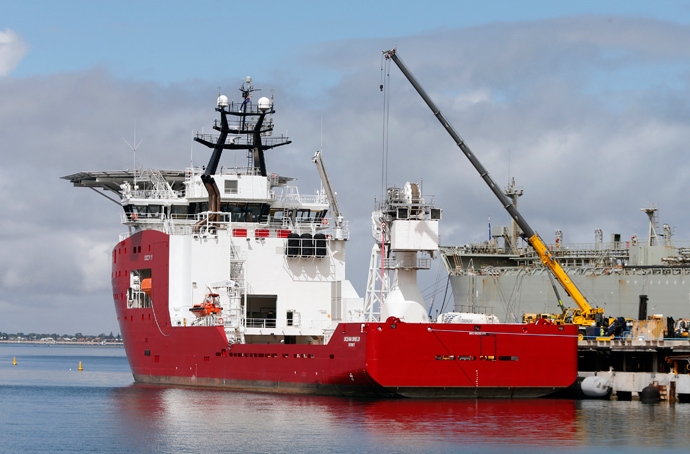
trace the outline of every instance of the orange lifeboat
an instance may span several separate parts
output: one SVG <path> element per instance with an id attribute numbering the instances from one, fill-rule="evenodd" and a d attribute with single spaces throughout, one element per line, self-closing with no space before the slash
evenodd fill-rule
<path id="1" fill-rule="evenodd" d="M 152 290 L 152 279 L 150 278 L 146 278 L 141 281 L 141 291 L 142 291 L 150 298 L 151 298 Z"/>
<path id="2" fill-rule="evenodd" d="M 205 296 L 204 300 L 201 304 L 195 305 L 189 310 L 198 318 L 213 314 L 219 314 L 222 309 L 220 305 L 220 298 L 218 294 L 210 293 Z"/>

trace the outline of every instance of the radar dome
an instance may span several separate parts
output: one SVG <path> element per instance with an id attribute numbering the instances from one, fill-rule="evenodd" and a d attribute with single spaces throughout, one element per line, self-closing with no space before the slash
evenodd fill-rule
<path id="1" fill-rule="evenodd" d="M 229 105 L 227 96 L 223 95 L 220 95 L 217 100 L 217 106 L 220 107 L 226 107 Z"/>
<path id="2" fill-rule="evenodd" d="M 263 97 L 258 100 L 258 108 L 263 112 L 265 112 L 271 108 L 271 102 L 268 97 Z"/>

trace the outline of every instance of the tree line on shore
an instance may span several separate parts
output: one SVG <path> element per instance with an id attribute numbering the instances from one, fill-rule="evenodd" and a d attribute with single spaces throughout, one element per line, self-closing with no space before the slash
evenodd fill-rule
<path id="1" fill-rule="evenodd" d="M 114 335 L 112 331 L 110 334 L 101 333 L 97 335 L 83 334 L 79 331 L 73 335 L 69 334 L 47 333 L 22 333 L 24 332 L 10 333 L 0 332 L 0 340 L 14 340 L 37 341 L 49 339 L 56 341 L 76 341 L 89 342 L 112 341 L 121 341 L 121 334 Z"/>

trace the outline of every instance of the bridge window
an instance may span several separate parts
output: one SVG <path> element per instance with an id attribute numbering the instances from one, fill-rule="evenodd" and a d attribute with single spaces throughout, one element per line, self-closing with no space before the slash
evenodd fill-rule
<path id="1" fill-rule="evenodd" d="M 236 180 L 225 180 L 225 194 L 238 194 L 238 181 Z"/>

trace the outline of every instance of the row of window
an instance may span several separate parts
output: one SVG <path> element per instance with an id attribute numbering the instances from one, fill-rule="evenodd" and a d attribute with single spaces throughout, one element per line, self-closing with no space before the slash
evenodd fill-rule
<path id="1" fill-rule="evenodd" d="M 144 314 L 141 314 L 141 320 L 144 321 L 148 320 L 149 322 L 151 319 L 151 314 L 147 314 L 148 316 L 148 318 L 146 319 Z M 133 315 L 131 316 L 127 316 L 123 317 L 123 320 L 126 321 L 129 319 L 130 322 L 133 322 Z M 119 320 L 119 316 L 117 319 Z M 149 305 L 148 307 L 150 307 Z"/>
<path id="2" fill-rule="evenodd" d="M 236 357 L 268 358 L 277 358 L 280 356 L 276 353 L 229 353 L 224 349 L 220 352 L 215 352 L 217 357 L 223 356 Z M 293 354 L 292 357 L 297 358 L 311 359 L 315 358 L 315 354 Z M 155 354 L 154 358 L 154 362 L 158 363 L 160 360 L 160 356 Z M 144 356 L 151 356 L 150 350 L 144 350 Z M 204 362 L 210 362 L 210 356 L 204 356 L 203 359 Z M 282 358 L 288 358 L 292 355 L 286 353 L 282 354 Z M 330 355 L 330 359 L 334 359 L 334 355 Z"/>
<path id="3" fill-rule="evenodd" d="M 483 355 L 478 357 L 476 356 L 465 356 L 443 355 L 439 355 L 435 356 L 435 360 L 442 360 L 473 361 L 479 359 L 479 360 L 494 361 L 518 361 L 520 357 L 514 356 L 501 356 Z"/>
<path id="4" fill-rule="evenodd" d="M 515 356 L 465 356 L 443 355 L 438 355 L 434 357 L 437 360 L 447 360 L 470 361 L 478 360 L 493 361 L 519 361 L 519 357 Z M 228 353 L 224 348 L 221 352 L 216 352 L 217 357 L 225 356 L 234 357 L 268 358 L 276 358 L 280 357 L 285 358 L 289 358 L 291 355 L 287 353 L 280 355 L 276 353 Z M 314 354 L 292 354 L 293 358 L 300 359 L 298 358 L 311 359 L 315 358 Z M 203 356 L 203 362 L 210 362 L 210 356 Z M 150 350 L 145 350 L 144 355 L 146 356 L 150 356 Z M 155 362 L 159 362 L 159 355 L 155 355 Z M 330 359 L 334 359 L 334 354 L 329 355 Z"/>
<path id="5" fill-rule="evenodd" d="M 113 263 L 117 263 L 117 256 L 120 255 L 126 255 L 127 253 L 127 247 L 123 247 L 121 248 L 116 249 L 118 250 L 113 250 Z M 134 254 L 138 254 L 142 252 L 142 249 L 140 245 L 138 246 L 133 246 L 131 252 Z M 148 252 L 152 251 L 151 250 L 151 245 L 148 245 Z"/>
<path id="6" fill-rule="evenodd" d="M 293 354 L 283 353 L 282 355 L 275 353 L 231 353 L 227 356 L 234 357 L 241 357 L 264 358 L 276 358 L 280 357 L 284 358 L 288 358 L 291 356 L 298 359 L 301 358 L 307 359 L 311 359 L 315 358 L 315 354 Z M 217 352 L 215 356 L 221 356 L 221 352 Z M 330 355 L 330 358 L 333 359 L 335 355 Z"/>
<path id="7" fill-rule="evenodd" d="M 208 202 L 201 203 L 191 203 L 188 205 L 174 205 L 170 206 L 152 205 L 127 205 L 123 207 L 125 212 L 130 220 L 136 220 L 140 217 L 144 218 L 157 217 L 161 213 L 174 218 L 197 214 L 208 211 Z M 256 222 L 262 219 L 267 220 L 269 215 L 270 205 L 266 204 L 250 203 L 223 202 L 220 206 L 220 211 L 227 214 L 227 219 L 236 222 Z"/>
<path id="8" fill-rule="evenodd" d="M 270 204 L 252 203 L 222 202 L 219 209 L 223 221 L 242 222 L 273 222 L 280 223 L 289 218 L 294 222 L 303 223 L 321 223 L 328 210 L 290 209 L 271 210 Z M 141 218 L 152 218 L 157 217 L 162 213 L 173 218 L 183 218 L 208 211 L 208 202 L 200 202 L 187 205 L 162 206 L 158 205 L 125 205 L 124 210 L 130 220 L 137 220 Z"/>

